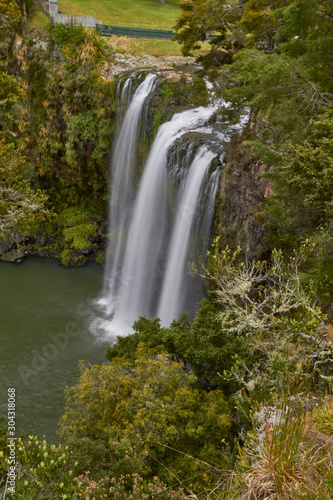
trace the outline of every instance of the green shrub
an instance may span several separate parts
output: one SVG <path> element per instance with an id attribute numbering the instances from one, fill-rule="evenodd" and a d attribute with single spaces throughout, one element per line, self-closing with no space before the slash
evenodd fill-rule
<path id="1" fill-rule="evenodd" d="M 76 495 L 77 487 L 74 480 L 78 470 L 77 467 L 78 463 L 74 461 L 67 447 L 48 445 L 44 439 L 34 436 L 26 436 L 18 438 L 15 442 L 16 464 L 16 476 L 15 493 L 11 493 L 7 487 L 6 498 L 16 500 L 38 500 L 42 498 L 46 500 L 69 499 L 74 499 L 78 498 Z M 0 453 L 0 461 L 2 473 L 5 473 L 8 469 L 8 459 L 2 450 Z"/>
<path id="2" fill-rule="evenodd" d="M 134 364 L 121 358 L 114 359 L 111 363 L 85 369 L 77 385 L 67 391 L 67 409 L 61 421 L 61 437 L 74 450 L 76 439 L 80 443 L 84 437 L 97 442 L 102 441 L 107 449 L 107 461 L 114 474 L 118 478 L 125 473 L 129 475 L 139 473 L 149 481 L 155 475 L 170 485 L 174 483 L 175 477 L 181 482 L 191 475 L 200 477 L 212 468 L 230 465 L 227 446 L 221 443 L 230 442 L 231 418 L 228 406 L 222 392 L 218 390 L 210 393 L 200 390 L 194 375 L 185 371 L 182 366 L 163 353 L 158 354 L 140 345 L 136 354 L 136 360 Z M 104 458 L 100 457 L 93 465 L 95 472 L 103 468 Z M 196 483 L 196 490 L 200 489 L 202 482 L 199 478 Z M 206 463 L 208 456 L 210 465 Z"/>

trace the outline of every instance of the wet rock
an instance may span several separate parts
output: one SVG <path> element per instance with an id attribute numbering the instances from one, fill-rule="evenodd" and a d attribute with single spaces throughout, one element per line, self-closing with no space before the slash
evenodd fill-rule
<path id="1" fill-rule="evenodd" d="M 15 262 L 19 263 L 22 262 L 25 256 L 25 252 L 23 250 L 19 249 L 13 249 L 11 250 L 6 252 L 1 255 L 1 260 L 9 262 Z"/>
<path id="2" fill-rule="evenodd" d="M 92 235 L 88 235 L 88 238 L 87 238 L 90 243 L 95 243 L 98 239 L 97 237 Z"/>
<path id="3" fill-rule="evenodd" d="M 84 255 L 88 255 L 90 252 L 88 248 L 87 247 L 83 247 L 81 250 L 81 253 Z"/>
<path id="4" fill-rule="evenodd" d="M 50 257 L 49 253 L 45 250 L 40 250 L 39 249 L 38 254 L 41 257 L 50 258 Z"/>
<path id="5" fill-rule="evenodd" d="M 0 239 L 0 253 L 4 253 L 7 252 L 14 246 L 15 242 L 8 240 L 6 240 Z"/>

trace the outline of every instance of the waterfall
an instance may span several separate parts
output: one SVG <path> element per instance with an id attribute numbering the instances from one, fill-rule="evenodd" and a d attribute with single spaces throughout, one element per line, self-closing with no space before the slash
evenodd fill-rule
<path id="1" fill-rule="evenodd" d="M 123 98 L 130 101 L 115 145 L 112 164 L 109 225 L 109 238 L 102 303 L 107 317 L 103 328 L 113 335 L 125 335 L 130 333 L 134 321 L 140 316 L 154 317 L 159 315 L 164 326 L 186 311 L 187 262 L 191 246 L 198 236 L 206 241 L 201 246 L 204 251 L 207 247 L 211 224 L 218 176 L 215 172 L 209 172 L 212 159 L 218 155 L 207 146 L 203 146 L 195 153 L 191 144 L 191 133 L 212 138 L 212 128 L 206 125 L 216 110 L 218 106 L 200 107 L 175 114 L 171 120 L 160 126 L 150 150 L 139 182 L 135 182 L 137 171 L 135 159 L 138 152 L 138 134 L 140 119 L 145 101 L 155 87 L 155 77 L 149 74 L 130 99 L 131 82 L 126 80 L 122 93 Z M 175 147 L 186 148 L 184 167 L 179 158 L 185 154 L 169 154 Z M 186 138 L 184 145 L 179 143 Z"/>
<path id="2" fill-rule="evenodd" d="M 109 227 L 109 242 L 107 252 L 104 285 L 104 303 L 109 314 L 113 311 L 113 299 L 116 295 L 119 283 L 118 274 L 122 264 L 124 247 L 126 240 L 128 227 L 132 212 L 135 193 L 135 163 L 137 151 L 138 132 L 143 106 L 146 99 L 150 94 L 155 84 L 156 79 L 155 75 L 149 74 L 136 90 L 126 113 L 115 144 L 111 169 L 111 181 Z M 128 78 L 124 85 L 122 96 L 126 96 L 126 91 L 131 87 L 132 79 Z"/>
<path id="3" fill-rule="evenodd" d="M 168 257 L 161 295 L 157 315 L 161 320 L 163 326 L 169 326 L 173 319 L 177 319 L 182 310 L 182 289 L 184 278 L 186 271 L 186 259 L 190 235 L 200 196 L 201 187 L 208 169 L 215 154 L 203 146 L 198 152 L 193 161 L 187 176 L 185 186 L 179 203 L 173 231 L 168 253 Z"/>

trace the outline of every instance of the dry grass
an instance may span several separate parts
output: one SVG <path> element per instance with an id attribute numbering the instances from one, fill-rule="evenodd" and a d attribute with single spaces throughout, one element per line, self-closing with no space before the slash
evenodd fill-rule
<path id="1" fill-rule="evenodd" d="M 113 48 L 117 51 L 139 56 L 142 55 L 167 56 L 182 56 L 181 47 L 177 42 L 169 40 L 145 39 L 130 38 L 125 36 L 120 37 L 116 36 L 109 37 L 105 37 L 106 41 L 111 44 Z M 209 50 L 210 46 L 208 42 L 204 42 L 200 50 L 195 52 L 195 56 L 205 53 Z"/>
<path id="2" fill-rule="evenodd" d="M 333 400 L 326 401 L 326 403 L 315 410 L 312 417 L 312 423 L 315 428 L 319 431 L 323 433 L 328 434 L 333 436 Z"/>
<path id="3" fill-rule="evenodd" d="M 251 441 L 249 449 L 243 451 L 235 475 L 231 478 L 228 496 L 223 498 L 245 500 L 294 500 L 303 498 L 312 499 L 329 500 L 333 498 L 333 491 L 331 486 L 333 482 L 333 436 L 331 431 L 333 404 L 324 405 L 310 413 L 300 411 L 296 413 L 287 410 L 280 424 L 269 429 L 265 427 L 265 437 L 261 441 L 258 433 Z M 321 429 L 328 430 L 327 434 L 318 429 L 318 424 Z"/>
<path id="4" fill-rule="evenodd" d="M 43 29 L 51 25 L 48 17 L 44 12 L 42 9 L 37 8 L 32 10 L 32 12 L 29 16 L 28 20 L 27 21 L 27 25 L 30 29 L 32 28 L 36 28 Z"/>
<path id="5" fill-rule="evenodd" d="M 331 494 L 325 484 L 326 475 L 322 475 L 323 465 L 325 461 L 327 474 L 332 468 L 332 460 L 324 459 L 322 453 L 320 453 L 321 448 L 316 447 L 316 451 L 311 447 L 306 450 L 300 450 L 294 460 L 290 464 L 290 454 L 285 463 L 281 462 L 272 455 L 264 455 L 253 470 L 244 477 L 247 488 L 247 490 L 241 497 L 242 500 L 280 500 L 278 499 L 292 500 L 309 495 L 319 495 L 320 500 L 328 500 L 332 498 Z M 289 450 L 285 450 L 287 456 Z"/>
<path id="6" fill-rule="evenodd" d="M 116 52 L 122 52 L 131 54 L 132 52 L 132 41 L 129 37 L 123 36 L 119 37 L 114 35 L 109 37 L 104 37 L 104 38 L 112 47 Z"/>

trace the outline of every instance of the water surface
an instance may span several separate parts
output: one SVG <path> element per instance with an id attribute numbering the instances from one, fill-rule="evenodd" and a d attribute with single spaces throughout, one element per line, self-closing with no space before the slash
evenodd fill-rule
<path id="1" fill-rule="evenodd" d="M 0 296 L 1 300 L 0 325 L 0 414 L 6 414 L 6 396 L 8 387 L 15 387 L 17 395 L 16 408 L 17 435 L 23 432 L 45 435 L 49 442 L 56 442 L 57 424 L 64 410 L 64 391 L 66 387 L 74 385 L 77 379 L 79 360 L 85 360 L 93 364 L 103 362 L 106 344 L 93 337 L 89 330 L 89 325 L 95 316 L 93 302 L 100 292 L 102 286 L 103 270 L 95 263 L 82 268 L 66 269 L 53 260 L 34 258 L 29 258 L 22 264 L 18 265 L 0 261 Z"/>

